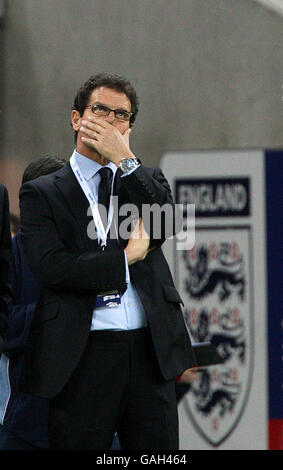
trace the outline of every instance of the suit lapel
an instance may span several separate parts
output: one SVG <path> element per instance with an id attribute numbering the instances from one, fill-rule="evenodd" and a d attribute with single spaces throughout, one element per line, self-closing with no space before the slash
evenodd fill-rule
<path id="1" fill-rule="evenodd" d="M 69 211 L 78 225 L 86 249 L 92 251 L 98 248 L 98 242 L 88 236 L 88 227 L 90 223 L 93 223 L 93 219 L 91 214 L 89 211 L 89 203 L 80 186 L 73 172 L 69 163 L 67 163 L 65 167 L 60 171 L 56 173 L 54 183 L 55 185 L 62 195 L 65 203 Z M 120 179 L 121 175 L 121 170 L 118 169 L 115 175 L 113 190 L 113 195 L 119 196 L 118 207 L 118 212 L 122 204 L 125 204 L 129 202 L 127 193 L 121 185 Z M 128 241 L 123 239 L 119 236 L 119 243 L 121 248 L 125 247 Z M 117 215 L 118 227 L 118 233 L 120 224 L 126 217 Z M 91 231 L 93 233 L 93 226 Z"/>
<path id="2" fill-rule="evenodd" d="M 96 240 L 92 240 L 88 235 L 87 231 L 89 223 L 93 221 L 91 213 L 89 211 L 89 203 L 80 186 L 73 172 L 69 163 L 68 162 L 61 172 L 57 173 L 54 183 L 63 196 L 66 204 L 68 208 L 79 227 L 85 246 L 88 250 L 92 250 L 98 247 L 98 244 Z"/>
<path id="3" fill-rule="evenodd" d="M 128 217 L 126 216 L 121 216 L 120 213 L 120 209 L 123 204 L 125 204 L 129 203 L 129 201 L 127 193 L 121 184 L 121 180 L 120 180 L 122 173 L 120 169 L 119 168 L 116 172 L 114 182 L 113 191 L 113 195 L 119 197 L 118 202 L 118 208 L 117 206 L 118 213 L 117 215 L 115 214 L 117 222 L 118 228 L 118 232 L 119 244 L 121 248 L 125 248 L 127 244 L 127 240 L 123 239 L 120 235 L 120 226 L 123 221 Z"/>

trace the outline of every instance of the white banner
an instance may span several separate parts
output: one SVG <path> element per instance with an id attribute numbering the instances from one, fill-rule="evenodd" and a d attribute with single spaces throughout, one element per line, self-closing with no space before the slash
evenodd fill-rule
<path id="1" fill-rule="evenodd" d="M 179 292 L 184 302 L 183 312 L 193 342 L 211 341 L 216 346 L 224 361 L 223 365 L 208 367 L 199 372 L 179 404 L 180 434 L 180 450 L 217 449 L 267 449 L 267 386 L 268 380 L 267 371 L 266 284 L 265 261 L 265 212 L 264 155 L 262 151 L 209 151 L 205 152 L 174 152 L 165 154 L 162 159 L 161 167 L 168 180 L 177 204 L 196 204 L 196 242 L 193 249 L 185 251 L 176 250 L 174 240 L 166 241 L 164 252 L 169 263 Z"/>

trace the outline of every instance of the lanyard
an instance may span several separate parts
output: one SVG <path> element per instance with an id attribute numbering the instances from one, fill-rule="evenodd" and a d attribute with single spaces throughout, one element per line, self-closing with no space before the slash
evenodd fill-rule
<path id="1" fill-rule="evenodd" d="M 89 202 L 94 222 L 100 242 L 102 247 L 106 246 L 107 239 L 107 235 L 111 225 L 113 217 L 114 210 L 113 205 L 112 195 L 113 191 L 114 177 L 112 183 L 111 194 L 109 206 L 108 219 L 106 230 L 101 219 L 100 214 L 98 208 L 98 203 L 93 196 L 90 186 L 82 174 L 76 161 L 75 157 L 74 152 L 70 160 L 70 164 L 73 172 L 80 186 Z"/>

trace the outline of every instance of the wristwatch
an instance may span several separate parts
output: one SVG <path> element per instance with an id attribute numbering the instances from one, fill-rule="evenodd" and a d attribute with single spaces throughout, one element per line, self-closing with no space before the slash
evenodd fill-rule
<path id="1" fill-rule="evenodd" d="M 127 173 L 134 169 L 141 164 L 140 160 L 135 158 L 123 158 L 120 163 L 119 166 L 123 173 Z"/>

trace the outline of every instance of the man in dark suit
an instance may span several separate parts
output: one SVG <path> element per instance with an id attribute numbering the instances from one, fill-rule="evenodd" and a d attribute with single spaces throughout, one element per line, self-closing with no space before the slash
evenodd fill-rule
<path id="1" fill-rule="evenodd" d="M 8 309 L 7 305 L 10 298 L 11 293 L 9 285 L 9 269 L 11 258 L 11 238 L 9 216 L 9 202 L 7 189 L 2 185 L 0 185 L 0 357 L 3 351 L 5 334 L 7 327 L 7 323 Z"/>
<path id="2" fill-rule="evenodd" d="M 174 286 L 168 266 L 160 247 L 168 234 L 166 216 L 160 217 L 159 234 L 155 234 L 154 221 L 144 220 L 144 207 L 174 207 L 169 186 L 160 169 L 145 168 L 132 152 L 129 145 L 129 135 L 138 110 L 138 102 L 135 90 L 127 80 L 115 75 L 101 74 L 92 77 L 80 88 L 76 96 L 72 113 L 72 125 L 76 135 L 77 147 L 65 168 L 49 176 L 45 176 L 22 186 L 20 193 L 21 221 L 21 235 L 28 262 L 41 288 L 25 356 L 22 390 L 50 399 L 49 432 L 51 448 L 78 449 L 105 449 L 110 448 L 114 433 L 118 432 L 123 449 L 178 449 L 178 424 L 174 377 L 196 364 L 180 306 L 182 301 Z M 139 218 L 134 230 L 126 230 L 132 217 Z M 135 210 L 127 220 L 126 216 L 133 206 Z"/>

